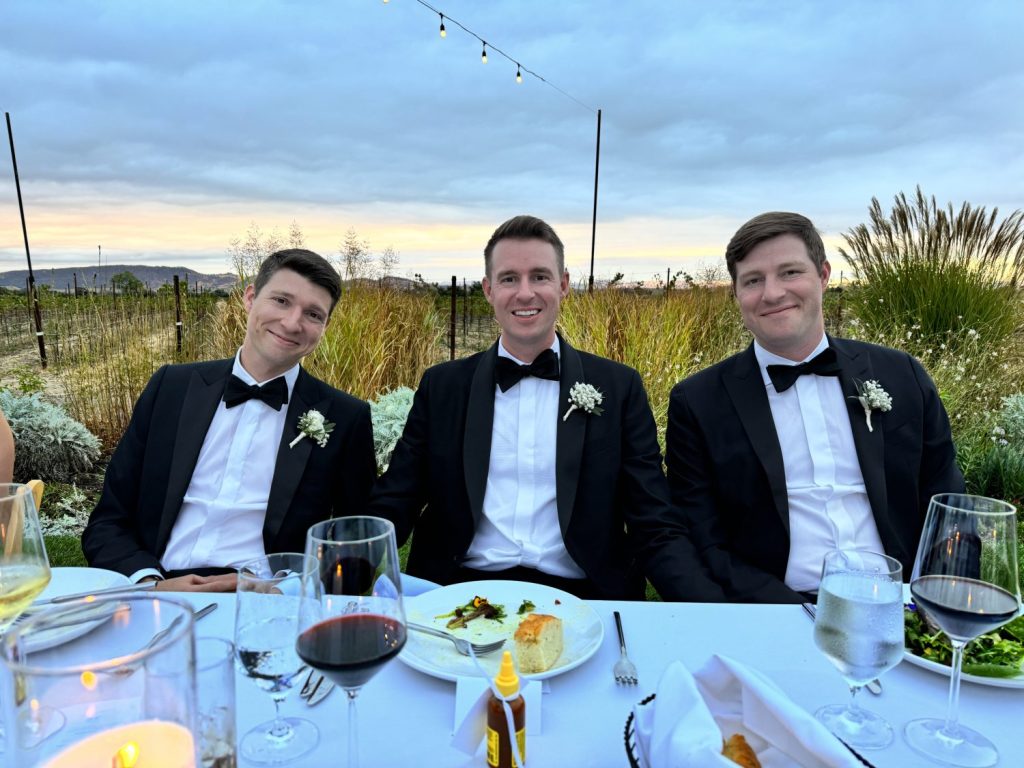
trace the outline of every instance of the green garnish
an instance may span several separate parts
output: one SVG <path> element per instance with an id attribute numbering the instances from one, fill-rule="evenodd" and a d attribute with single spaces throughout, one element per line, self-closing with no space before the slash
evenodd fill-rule
<path id="1" fill-rule="evenodd" d="M 965 647 L 964 654 L 963 671 L 970 674 L 989 677 L 1016 677 L 1024 671 L 1024 616 L 1017 618 L 995 631 L 980 636 Z M 945 633 L 931 630 L 912 603 L 905 611 L 905 648 L 916 656 L 947 666 L 951 665 L 952 647 Z"/>
<path id="2" fill-rule="evenodd" d="M 531 612 L 535 610 L 535 604 L 529 600 L 524 599 L 517 612 L 518 615 L 523 615 L 527 613 Z"/>
<path id="3" fill-rule="evenodd" d="M 455 629 L 463 627 L 471 620 L 482 617 L 495 620 L 500 623 L 506 614 L 503 605 L 490 603 L 485 597 L 475 596 L 472 600 L 463 605 L 457 606 L 451 612 L 434 617 L 437 618 L 445 618 L 454 617 L 449 620 L 446 625 L 448 629 Z"/>

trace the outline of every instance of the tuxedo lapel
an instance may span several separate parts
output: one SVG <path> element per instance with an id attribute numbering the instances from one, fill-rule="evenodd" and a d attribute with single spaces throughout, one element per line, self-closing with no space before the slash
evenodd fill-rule
<path id="1" fill-rule="evenodd" d="M 475 526 L 482 516 L 488 471 L 493 426 L 495 389 L 494 369 L 497 356 L 497 342 L 482 355 L 474 373 L 470 388 L 465 421 L 463 445 L 463 463 L 466 487 Z"/>
<path id="2" fill-rule="evenodd" d="M 178 422 L 174 449 L 170 461 L 167 490 L 164 499 L 164 507 L 160 518 L 155 551 L 163 553 L 178 515 L 211 422 L 222 399 L 228 376 L 232 370 L 233 360 L 223 360 L 223 366 L 209 370 L 206 376 L 197 369 L 192 372 L 184 398 Z"/>
<path id="3" fill-rule="evenodd" d="M 289 400 L 288 409 L 277 454 L 269 495 L 263 530 L 264 543 L 267 553 L 272 551 L 274 541 L 290 508 L 301 477 L 314 447 L 318 447 L 313 439 L 306 437 L 290 448 L 291 443 L 299 434 L 297 424 L 300 417 L 310 409 L 315 409 L 325 413 L 330 403 L 329 396 L 316 401 L 316 389 L 309 374 L 300 367 L 298 377 Z"/>
<path id="4" fill-rule="evenodd" d="M 836 351 L 841 370 L 840 379 L 843 395 L 846 403 L 858 459 L 872 511 L 879 529 L 888 525 L 888 509 L 886 485 L 884 471 L 884 434 L 876 416 L 873 432 L 868 430 L 864 408 L 856 397 L 857 383 L 875 378 L 867 352 L 842 340 L 830 339 L 829 343 Z"/>
<path id="5" fill-rule="evenodd" d="M 584 442 L 588 420 L 585 412 L 573 413 L 566 421 L 562 416 L 569 406 L 569 392 L 574 383 L 586 381 L 580 355 L 559 336 L 560 348 L 560 385 L 556 446 L 556 496 L 559 521 L 563 537 L 568 529 L 574 506 L 581 467 Z"/>
<path id="6" fill-rule="evenodd" d="M 763 379 L 751 345 L 735 362 L 731 370 L 722 372 L 722 380 L 756 455 L 767 475 L 775 506 L 788 535 L 789 529 L 788 499 L 783 458 Z"/>

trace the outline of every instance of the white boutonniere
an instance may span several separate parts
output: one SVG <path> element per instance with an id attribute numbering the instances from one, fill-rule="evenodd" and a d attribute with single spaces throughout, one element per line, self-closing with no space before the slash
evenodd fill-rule
<path id="1" fill-rule="evenodd" d="M 873 411 L 877 410 L 883 412 L 892 410 L 892 398 L 880 384 L 874 380 L 855 382 L 857 390 L 857 396 L 850 396 L 850 399 L 857 399 L 864 409 L 868 431 L 873 431 L 871 416 Z"/>
<path id="2" fill-rule="evenodd" d="M 315 440 L 320 447 L 325 447 L 328 439 L 335 425 L 330 422 L 326 422 L 324 416 L 318 410 L 312 409 L 301 416 L 298 421 L 299 435 L 289 444 L 289 448 L 293 448 L 305 437 Z"/>
<path id="3" fill-rule="evenodd" d="M 578 409 L 588 414 L 599 415 L 604 411 L 599 407 L 603 400 L 603 395 L 598 389 L 589 384 L 577 382 L 570 388 L 569 399 L 570 406 L 563 417 L 563 421 L 566 421 L 571 413 Z"/>

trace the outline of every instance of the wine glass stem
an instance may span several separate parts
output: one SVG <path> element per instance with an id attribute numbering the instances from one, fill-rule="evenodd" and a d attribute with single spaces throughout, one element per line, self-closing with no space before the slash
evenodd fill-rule
<path id="1" fill-rule="evenodd" d="M 358 690 L 346 690 L 348 701 L 348 758 L 347 762 L 348 768 L 358 768 L 359 762 L 358 758 L 357 725 L 356 698 L 358 694 Z"/>
<path id="2" fill-rule="evenodd" d="M 280 707 L 283 697 L 271 696 L 275 706 L 275 711 L 274 720 L 271 727 L 267 733 L 267 737 L 279 743 L 287 741 L 293 737 L 294 732 L 288 721 L 281 717 Z"/>
<path id="3" fill-rule="evenodd" d="M 958 711 L 964 643 L 955 641 L 951 641 L 953 652 L 950 680 L 950 686 L 946 720 L 943 730 L 944 734 L 951 737 L 955 737 L 958 730 Z"/>

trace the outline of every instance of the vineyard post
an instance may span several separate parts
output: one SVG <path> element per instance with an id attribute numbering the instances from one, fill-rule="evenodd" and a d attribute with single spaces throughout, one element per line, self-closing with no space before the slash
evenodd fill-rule
<path id="1" fill-rule="evenodd" d="M 457 276 L 453 275 L 451 281 L 450 312 L 449 334 L 450 340 L 450 360 L 455 360 L 456 338 L 457 295 Z"/>
<path id="2" fill-rule="evenodd" d="M 182 350 L 182 329 L 180 288 L 179 283 L 179 277 L 176 273 L 173 277 L 173 283 L 175 299 L 175 317 L 176 339 L 176 351 L 180 357 Z"/>

